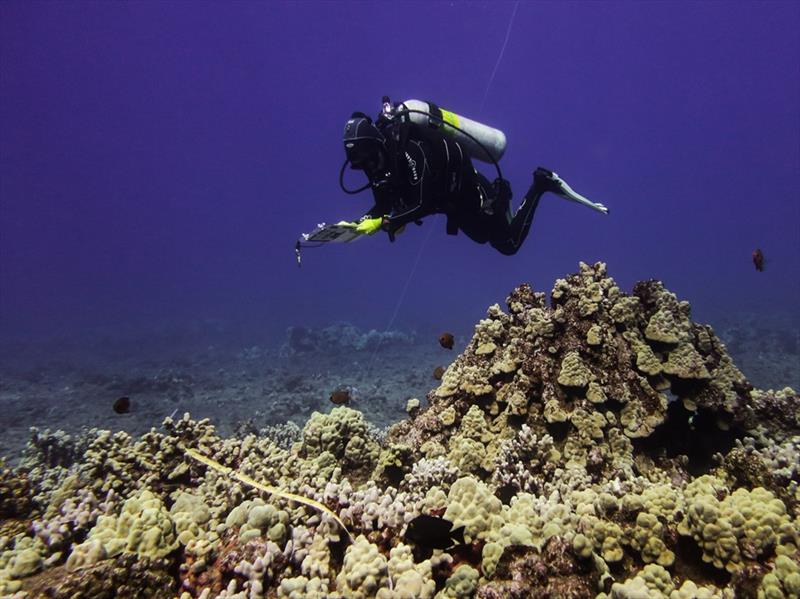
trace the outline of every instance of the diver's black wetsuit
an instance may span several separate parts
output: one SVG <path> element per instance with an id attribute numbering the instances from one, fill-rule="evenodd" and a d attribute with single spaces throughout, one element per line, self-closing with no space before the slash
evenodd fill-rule
<path id="1" fill-rule="evenodd" d="M 447 233 L 453 235 L 460 229 L 471 239 L 478 243 L 489 243 L 502 254 L 513 255 L 518 251 L 527 236 L 539 199 L 546 189 L 537 190 L 536 180 L 531 186 L 517 212 L 512 216 L 510 207 L 511 191 L 507 181 L 497 179 L 494 184 L 475 170 L 469 157 L 458 142 L 441 131 L 406 121 L 389 123 L 381 129 L 387 141 L 388 160 L 378 168 L 364 169 L 371 183 L 375 204 L 366 214 L 372 218 L 390 215 L 384 226 L 393 240 L 396 231 L 401 227 L 431 214 L 442 213 L 447 216 Z"/>

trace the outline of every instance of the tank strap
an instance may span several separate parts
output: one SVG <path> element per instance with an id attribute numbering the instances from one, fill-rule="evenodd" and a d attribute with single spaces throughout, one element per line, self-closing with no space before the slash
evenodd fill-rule
<path id="1" fill-rule="evenodd" d="M 440 128 L 443 121 L 443 115 L 441 109 L 434 103 L 430 101 L 426 101 L 429 107 L 429 111 L 432 116 L 435 117 L 435 120 L 429 117 L 428 122 L 430 128 L 435 129 Z"/>

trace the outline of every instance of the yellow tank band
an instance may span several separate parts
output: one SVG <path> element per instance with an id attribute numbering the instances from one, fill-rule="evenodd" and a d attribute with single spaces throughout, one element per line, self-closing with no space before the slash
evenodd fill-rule
<path id="1" fill-rule="evenodd" d="M 440 109 L 443 121 L 452 125 L 456 127 L 460 127 L 458 116 L 454 113 L 447 111 L 443 109 Z M 457 131 L 451 127 L 445 126 L 443 128 L 446 133 L 451 135 L 456 133 Z"/>

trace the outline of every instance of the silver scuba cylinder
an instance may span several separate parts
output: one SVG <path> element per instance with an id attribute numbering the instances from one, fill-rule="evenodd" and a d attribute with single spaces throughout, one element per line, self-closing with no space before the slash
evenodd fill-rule
<path id="1" fill-rule="evenodd" d="M 489 163 L 497 162 L 501 159 L 506 148 L 506 136 L 502 131 L 443 109 L 431 103 L 412 99 L 404 102 L 400 105 L 400 111 L 404 108 L 411 110 L 432 114 L 434 118 L 418 112 L 411 112 L 408 116 L 411 121 L 420 125 L 440 128 L 443 132 L 457 141 L 467 152 L 472 158 Z M 472 138 L 458 130 L 467 132 Z"/>

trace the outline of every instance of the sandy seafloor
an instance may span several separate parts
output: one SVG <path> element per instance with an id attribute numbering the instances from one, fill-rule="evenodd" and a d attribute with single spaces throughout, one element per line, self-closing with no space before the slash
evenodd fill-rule
<path id="1" fill-rule="evenodd" d="M 292 421 L 302 427 L 313 411 L 331 411 L 330 392 L 339 385 L 353 385 L 359 397 L 352 405 L 379 429 L 404 418 L 408 398 L 424 399 L 427 393 L 438 385 L 432 374 L 437 366 L 445 367 L 460 354 L 472 335 L 473 330 L 453 331 L 457 343 L 451 351 L 440 347 L 437 337 L 442 331 L 379 331 L 380 342 L 359 350 L 349 342 L 366 339 L 370 332 L 339 322 L 325 327 L 335 341 L 294 349 L 290 334 L 256 344 L 240 340 L 235 327 L 216 320 L 179 325 L 166 323 L 128 330 L 87 331 L 81 338 L 59 338 L 31 343 L 20 341 L 0 343 L 0 410 L 3 433 L 0 437 L 0 454 L 11 464 L 16 463 L 30 436 L 30 427 L 77 433 L 86 428 L 121 430 L 137 435 L 160 425 L 166 415 L 190 412 L 193 418 L 210 418 L 222 435 L 251 432 L 268 425 Z M 735 364 L 756 388 L 764 389 L 800 388 L 800 315 L 753 313 L 725 314 L 710 324 L 726 346 Z M 129 414 L 117 415 L 111 407 L 121 395 L 132 399 Z M 310 329 L 312 338 L 324 329 Z"/>
<path id="2" fill-rule="evenodd" d="M 458 345 L 452 350 L 441 349 L 436 334 L 377 334 L 381 341 L 359 350 L 347 340 L 367 339 L 370 333 L 335 323 L 323 329 L 335 335 L 343 328 L 350 336 L 333 345 L 293 350 L 288 336 L 259 344 L 234 342 L 225 326 L 217 322 L 184 327 L 166 326 L 152 332 L 152 339 L 124 334 L 115 339 L 112 331 L 104 331 L 102 337 L 80 341 L 65 338 L 35 344 L 7 343 L 0 350 L 0 408 L 4 432 L 0 440 L 0 454 L 14 464 L 30 436 L 29 427 L 60 429 L 73 434 L 87 427 L 123 430 L 137 435 L 160 425 L 166 415 L 188 412 L 195 418 L 210 418 L 222 435 L 253 432 L 264 426 L 292 421 L 302 427 L 313 411 L 330 411 L 330 392 L 342 384 L 355 388 L 354 402 L 348 405 L 362 411 L 375 426 L 383 428 L 404 417 L 408 398 L 423 398 L 437 383 L 432 374 L 437 366 L 447 367 L 470 339 L 467 335 L 457 335 Z M 119 415 L 112 410 L 115 399 L 124 396 L 131 398 L 130 413 Z"/>

